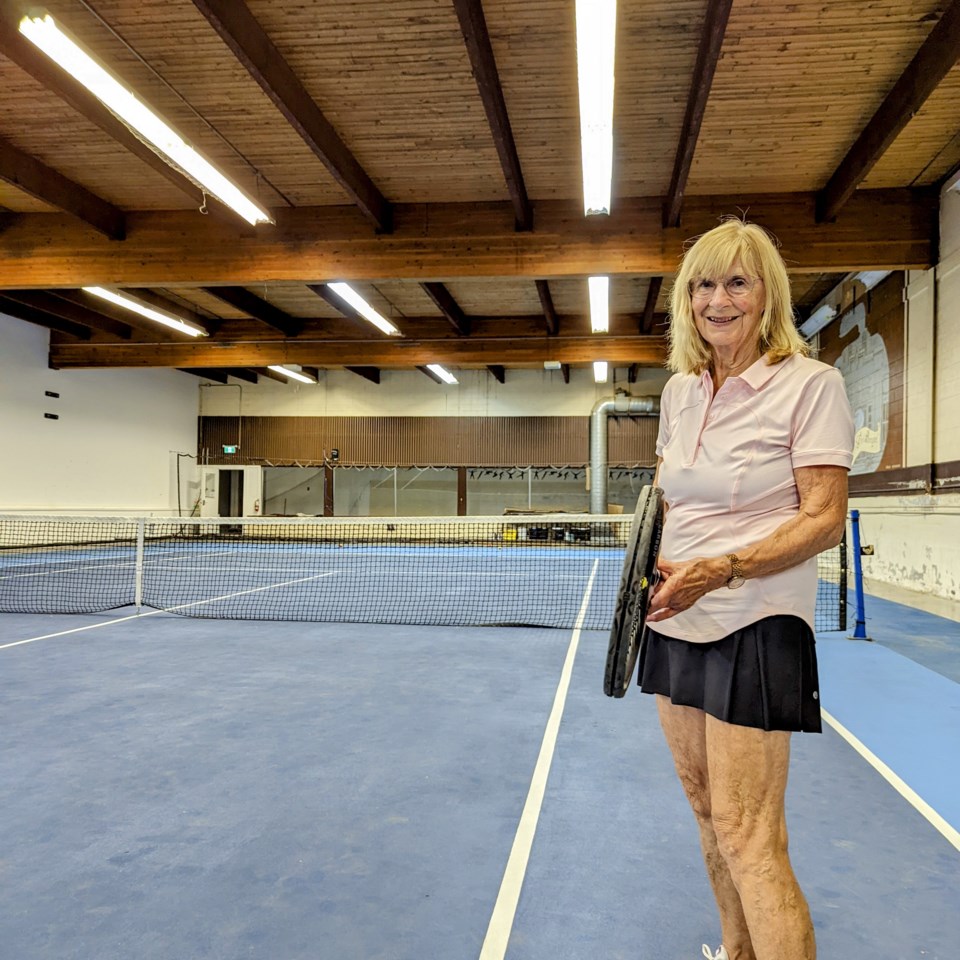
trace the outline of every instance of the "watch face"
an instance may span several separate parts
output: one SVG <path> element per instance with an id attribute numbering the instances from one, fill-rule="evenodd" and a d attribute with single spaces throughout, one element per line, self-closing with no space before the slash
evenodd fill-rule
<path id="1" fill-rule="evenodd" d="M 727 581 L 727 587 L 730 589 L 735 589 L 741 587 L 745 581 L 744 577 L 734 576 Z"/>

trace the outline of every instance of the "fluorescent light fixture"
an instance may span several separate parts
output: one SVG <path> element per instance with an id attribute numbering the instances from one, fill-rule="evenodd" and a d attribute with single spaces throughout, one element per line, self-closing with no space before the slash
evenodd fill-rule
<path id="1" fill-rule="evenodd" d="M 809 338 L 813 336 L 832 322 L 837 315 L 837 308 L 831 304 L 824 304 L 815 310 L 805 322 L 799 326 L 799 331 L 804 338 Z"/>
<path id="2" fill-rule="evenodd" d="M 544 370 L 558 370 L 562 369 L 562 365 L 560 361 L 554 360 L 546 360 L 543 364 Z"/>
<path id="3" fill-rule="evenodd" d="M 576 0 L 577 47 L 582 165 L 585 215 L 609 214 L 611 203 L 614 79 L 616 19 L 616 0 Z"/>
<path id="4" fill-rule="evenodd" d="M 605 333 L 609 331 L 609 277 L 605 276 L 588 277 L 588 285 L 591 322 L 591 330 L 595 333 Z"/>
<path id="5" fill-rule="evenodd" d="M 116 293 L 101 287 L 82 287 L 86 292 L 156 322 L 194 337 L 207 336 L 204 331 L 175 316 L 146 305 L 126 295 Z"/>
<path id="6" fill-rule="evenodd" d="M 606 383 L 608 379 L 608 363 L 605 361 L 593 361 L 593 368 L 595 383 Z"/>
<path id="7" fill-rule="evenodd" d="M 300 372 L 281 365 L 269 365 L 268 369 L 285 376 L 291 379 L 310 384 L 316 384 L 316 380 Z"/>
<path id="8" fill-rule="evenodd" d="M 865 271 L 858 273 L 854 276 L 854 280 L 858 281 L 864 285 L 866 291 L 870 291 L 889 276 L 892 271 Z"/>
<path id="9" fill-rule="evenodd" d="M 380 314 L 361 296 L 349 284 L 342 282 L 327 283 L 329 289 L 351 306 L 362 316 L 377 327 L 383 332 L 389 335 L 400 335 L 398 328 Z"/>
<path id="10" fill-rule="evenodd" d="M 206 191 L 230 207 L 251 224 L 274 222 L 270 215 L 261 209 L 236 186 L 191 147 L 151 109 L 96 62 L 59 28 L 50 15 L 42 17 L 22 17 L 19 26 L 20 32 L 82 84 L 141 137 L 156 148 L 170 163 L 178 168 Z"/>
<path id="11" fill-rule="evenodd" d="M 429 370 L 447 384 L 457 384 L 458 382 L 457 378 L 442 366 L 438 364 L 427 364 L 427 369 Z"/>

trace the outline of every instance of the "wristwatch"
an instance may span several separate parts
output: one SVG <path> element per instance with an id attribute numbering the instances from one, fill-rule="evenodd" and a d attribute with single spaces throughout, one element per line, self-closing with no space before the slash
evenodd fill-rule
<path id="1" fill-rule="evenodd" d="M 726 586 L 730 589 L 735 589 L 741 587 L 745 581 L 741 560 L 734 554 L 729 554 L 726 558 L 730 561 L 731 569 L 731 575 L 726 582 Z"/>

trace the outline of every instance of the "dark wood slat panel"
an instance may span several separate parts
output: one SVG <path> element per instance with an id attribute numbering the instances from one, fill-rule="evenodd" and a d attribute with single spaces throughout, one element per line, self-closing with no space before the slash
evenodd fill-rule
<path id="1" fill-rule="evenodd" d="M 585 466 L 589 458 L 589 416 L 467 417 L 329 417 L 245 416 L 243 420 L 243 458 L 220 456 L 222 444 L 236 443 L 237 417 L 206 416 L 200 420 L 201 446 L 213 463 L 311 463 L 329 465 L 328 452 L 335 447 L 339 452 L 338 466 L 412 466 L 487 467 L 532 466 L 538 467 Z M 609 465 L 613 466 L 651 465 L 655 460 L 657 417 L 614 418 L 610 425 Z"/>

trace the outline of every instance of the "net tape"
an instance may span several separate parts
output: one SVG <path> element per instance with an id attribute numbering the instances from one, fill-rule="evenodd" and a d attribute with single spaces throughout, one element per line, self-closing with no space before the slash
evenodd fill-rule
<path id="1" fill-rule="evenodd" d="M 0 612 L 94 613 L 136 604 L 192 617 L 444 625 L 529 625 L 571 628 L 575 623 L 591 576 L 594 583 L 582 627 L 601 630 L 609 629 L 632 515 L 525 515 L 495 517 L 419 518 L 247 518 L 239 519 L 46 517 L 30 516 L 0 517 Z M 843 546 L 818 557 L 817 630 L 845 629 L 846 568 Z"/>

